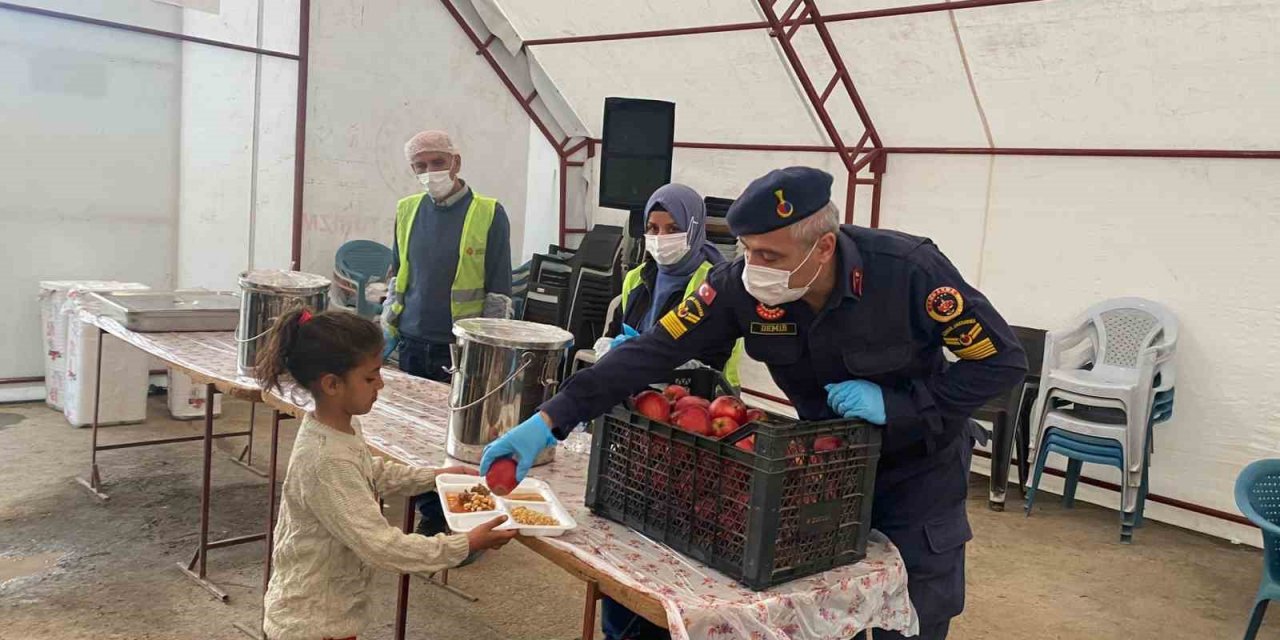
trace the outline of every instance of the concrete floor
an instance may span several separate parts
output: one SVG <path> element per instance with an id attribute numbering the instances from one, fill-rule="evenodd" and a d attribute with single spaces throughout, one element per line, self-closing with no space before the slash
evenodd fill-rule
<path id="1" fill-rule="evenodd" d="M 217 603 L 173 566 L 190 558 L 198 526 L 200 447 L 192 443 L 102 453 L 99 459 L 110 502 L 100 503 L 73 481 L 87 470 L 89 431 L 69 428 L 59 414 L 37 404 L 0 406 L 0 639 L 243 639 L 233 623 L 254 624 L 259 614 L 263 546 L 259 543 L 211 551 L 210 576 L 230 594 L 229 604 Z M 986 510 L 985 478 L 974 476 L 969 508 L 975 536 L 968 553 L 968 611 L 953 624 L 953 640 L 1110 638 L 1223 639 L 1241 636 L 1260 570 L 1261 552 L 1152 522 L 1140 529 L 1133 546 L 1118 545 L 1118 515 L 1086 504 L 1065 512 L 1048 495 L 1032 519 L 1023 517 L 1016 497 L 1005 514 Z M 412 638 L 474 638 L 567 639 L 579 637 L 583 584 L 517 544 L 452 575 L 452 583 L 482 598 L 474 605 L 415 579 L 409 621 Z M 239 450 L 243 439 L 218 441 L 223 455 L 214 455 L 212 538 L 258 533 L 264 524 L 265 481 L 228 461 L 226 453 Z M 198 433 L 202 424 L 167 420 L 162 398 L 153 398 L 148 424 L 104 429 L 103 442 Z M 361 640 L 389 639 L 394 609 L 394 575 L 380 574 L 376 586 L 380 619 Z M 248 404 L 228 400 L 218 430 L 240 430 L 248 419 Z M 259 412 L 257 465 L 265 463 L 268 415 Z M 1280 638 L 1280 620 L 1265 626 L 1260 637 Z M 288 447 L 294 432 L 290 425 L 281 439 Z"/>

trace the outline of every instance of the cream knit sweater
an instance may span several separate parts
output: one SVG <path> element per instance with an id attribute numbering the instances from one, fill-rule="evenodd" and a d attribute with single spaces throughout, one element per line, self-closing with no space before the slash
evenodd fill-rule
<path id="1" fill-rule="evenodd" d="M 393 572 L 429 574 L 461 563 L 469 553 L 466 535 L 426 537 L 402 532 L 389 524 L 379 509 L 379 496 L 417 494 L 435 487 L 435 470 L 408 466 L 370 456 L 357 421 L 353 420 L 354 436 L 328 428 L 308 413 L 298 431 L 285 480 L 273 551 L 273 571 L 265 598 L 264 630 L 270 640 L 321 640 L 359 635 L 369 622 L 370 584 L 374 568 Z"/>

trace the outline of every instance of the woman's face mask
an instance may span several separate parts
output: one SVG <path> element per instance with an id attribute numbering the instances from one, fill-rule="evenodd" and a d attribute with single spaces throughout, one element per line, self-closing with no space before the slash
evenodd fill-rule
<path id="1" fill-rule="evenodd" d="M 661 235 L 649 234 L 644 235 L 646 250 L 659 265 L 670 265 L 680 261 L 689 251 L 686 232 Z"/>

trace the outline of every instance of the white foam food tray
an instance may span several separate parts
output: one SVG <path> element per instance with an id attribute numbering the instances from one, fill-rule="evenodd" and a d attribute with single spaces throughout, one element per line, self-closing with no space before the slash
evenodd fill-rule
<path id="1" fill-rule="evenodd" d="M 456 513 L 450 511 L 448 496 L 466 491 L 478 484 L 488 487 L 483 477 L 453 474 L 445 474 L 436 477 L 437 492 L 450 530 L 456 533 L 466 532 L 498 516 L 506 515 L 509 519 L 496 529 L 503 530 L 518 529 L 521 535 L 536 537 L 555 537 L 575 528 L 577 524 L 547 483 L 538 479 L 526 477 L 506 498 L 494 495 L 496 507 L 493 511 Z M 518 524 L 511 516 L 511 510 L 521 506 L 552 516 L 559 522 L 559 526 L 532 526 Z M 536 496 L 542 500 L 512 500 L 521 494 Z"/>

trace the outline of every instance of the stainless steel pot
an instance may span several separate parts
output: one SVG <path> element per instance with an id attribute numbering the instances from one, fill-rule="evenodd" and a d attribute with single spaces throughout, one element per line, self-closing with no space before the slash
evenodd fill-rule
<path id="1" fill-rule="evenodd" d="M 456 321 L 453 330 L 457 342 L 451 346 L 452 376 L 447 453 L 457 459 L 478 465 L 484 446 L 530 416 L 547 399 L 555 393 L 566 349 L 572 342 L 572 334 L 555 326 L 516 320 L 473 318 Z M 552 461 L 555 448 L 548 448 L 535 460 L 534 465 Z"/>
<path id="2" fill-rule="evenodd" d="M 255 270 L 242 273 L 239 278 L 242 295 L 239 318 L 236 335 L 238 346 L 238 370 L 241 375 L 251 376 L 254 372 L 257 353 L 261 344 L 266 338 L 278 317 L 294 309 L 305 306 L 320 312 L 328 307 L 330 280 L 322 276 L 302 272 L 277 270 Z"/>

